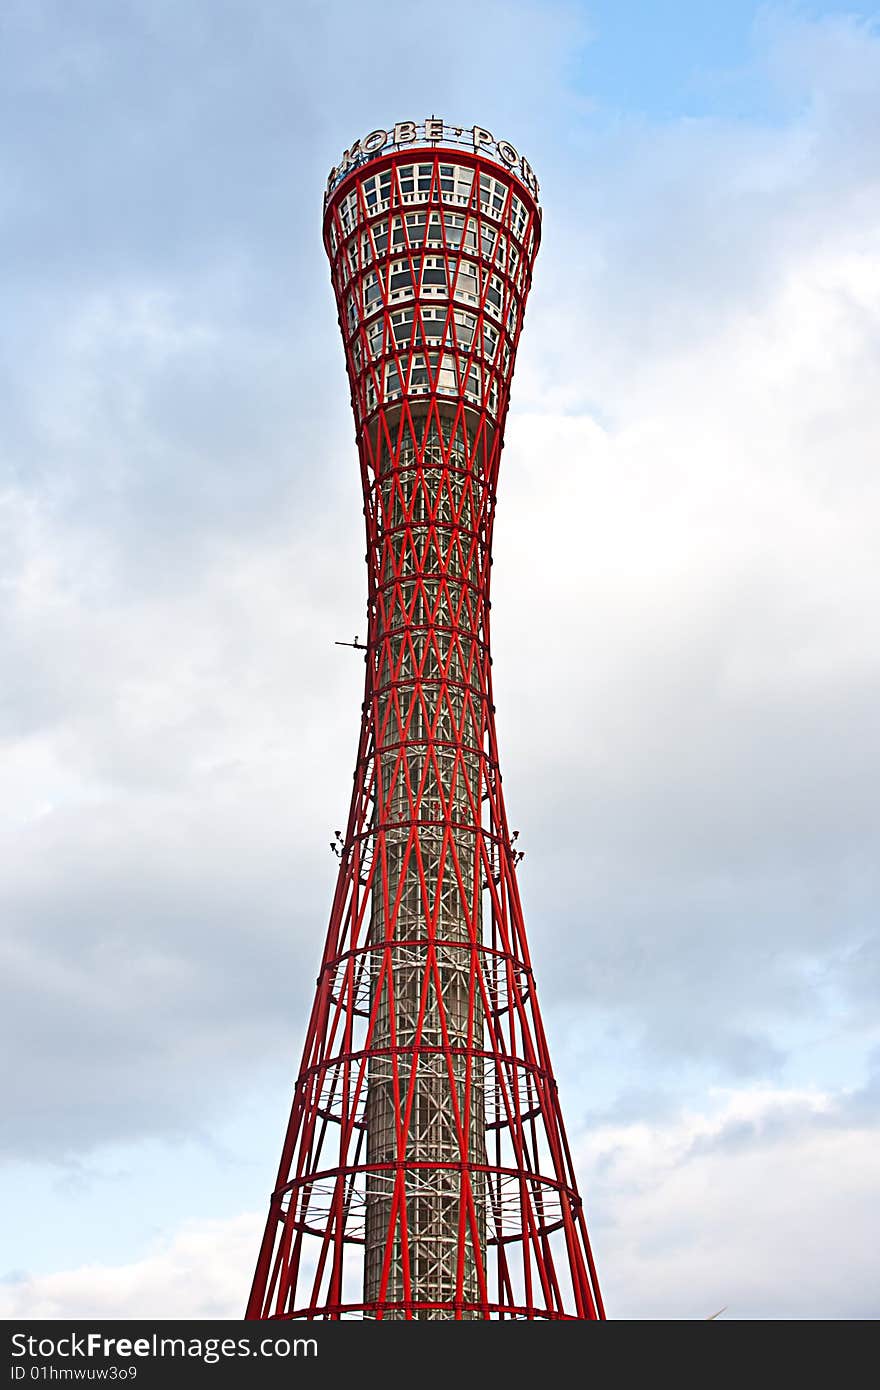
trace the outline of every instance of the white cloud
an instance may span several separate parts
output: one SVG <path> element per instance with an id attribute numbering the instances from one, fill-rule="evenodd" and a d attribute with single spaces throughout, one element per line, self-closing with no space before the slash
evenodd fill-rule
<path id="1" fill-rule="evenodd" d="M 247 1271 L 254 1265 L 265 1218 L 254 1214 L 243 1214 L 224 1221 L 192 1221 L 143 1257 L 129 1264 L 109 1266 L 87 1266 L 36 1277 L 17 1276 L 17 1281 L 0 1284 L 0 1314 L 3 1318 L 54 1319 L 242 1319 L 249 1290 Z"/>
<path id="2" fill-rule="evenodd" d="M 550 937 L 532 942 L 541 979 L 610 1008 L 642 1030 L 648 1067 L 671 1050 L 752 1070 L 781 1062 L 792 1017 L 821 1019 L 826 1001 L 801 984 L 805 957 L 834 961 L 876 928 L 880 666 L 872 634 L 880 621 L 876 536 L 880 488 L 873 443 L 879 432 L 880 267 L 876 242 L 880 184 L 849 152 L 855 122 L 866 131 L 878 104 L 836 77 L 839 47 L 830 40 L 827 100 L 802 103 L 777 125 L 711 121 L 628 124 L 589 141 L 590 176 L 569 180 L 545 213 L 546 248 L 539 257 L 503 465 L 494 575 L 495 684 L 508 808 L 529 852 L 522 875 L 526 903 Z M 880 42 L 854 24 L 850 36 L 876 68 Z"/>
<path id="3" fill-rule="evenodd" d="M 880 1227 L 876 1201 L 876 1128 L 850 1123 L 840 1112 L 840 1099 L 823 1093 L 763 1090 L 720 1093 L 708 1113 L 687 1113 L 671 1122 L 598 1128 L 578 1144 L 588 1217 L 593 1217 L 593 1240 L 609 1316 L 635 1318 L 704 1318 L 726 1305 L 732 1318 L 870 1318 L 878 1314 Z"/>
<path id="4" fill-rule="evenodd" d="M 848 1114 L 845 1098 L 822 1092 L 760 1089 L 717 1092 L 706 1111 L 696 1110 L 653 1123 L 603 1124 L 594 1127 L 574 1145 L 608 1315 L 612 1318 L 705 1318 L 726 1304 L 730 1318 L 786 1317 L 812 1319 L 877 1316 L 879 1224 L 876 1202 L 876 1130 Z M 7 1318 L 241 1318 L 262 1230 L 264 1214 L 244 1214 L 227 1220 L 190 1222 L 128 1264 L 92 1265 L 30 1277 L 20 1274 L 0 1285 L 0 1316 Z"/>
<path id="5" fill-rule="evenodd" d="M 880 577 L 877 562 L 880 301 L 877 34 L 849 19 L 759 25 L 753 82 L 774 82 L 775 120 L 598 121 L 565 83 L 583 29 L 565 5 L 483 20 L 501 45 L 491 72 L 477 43 L 443 86 L 454 21 L 415 67 L 396 48 L 365 49 L 372 19 L 263 3 L 209 24 L 207 7 L 148 6 L 83 50 L 61 6 L 45 6 L 56 52 L 29 70 L 20 35 L 33 28 L 22 6 L 4 55 L 21 80 L 20 148 L 3 147 L 12 287 L 3 322 L 12 343 L 0 388 L 7 476 L 0 552 L 2 907 L 10 998 L 1 1015 L 20 1060 L 6 1109 L 17 1146 L 49 1158 L 138 1134 L 171 1135 L 208 1123 L 284 1054 L 294 1069 L 332 890 L 330 831 L 344 819 L 360 701 L 361 658 L 331 645 L 362 627 L 365 583 L 356 454 L 317 218 L 325 166 L 375 119 L 375 92 L 393 88 L 400 114 L 418 114 L 426 89 L 456 118 L 479 84 L 482 119 L 525 147 L 543 179 L 546 224 L 513 392 L 496 533 L 493 618 L 496 698 L 508 810 L 527 850 L 520 883 L 552 1048 L 599 1032 L 611 1090 L 633 1065 L 648 1093 L 720 1077 L 773 1077 L 832 1024 L 840 1045 L 822 1050 L 837 1085 L 858 1072 L 875 1015 Z M 436 25 L 401 4 L 395 42 L 407 51 Z M 571 1114 L 589 1110 L 598 1081 L 585 1067 Z M 819 1167 L 831 1137 L 817 1130 L 808 1150 Z"/>

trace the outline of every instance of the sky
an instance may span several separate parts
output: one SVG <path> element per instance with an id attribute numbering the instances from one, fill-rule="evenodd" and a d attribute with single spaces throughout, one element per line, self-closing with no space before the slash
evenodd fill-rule
<path id="1" fill-rule="evenodd" d="M 633 1319 L 877 1317 L 880 1282 L 880 941 L 880 645 L 880 468 L 880 13 L 875 5 L 617 0 L 374 5 L 271 0 L 0 0 L 0 244 L 5 281 L 0 332 L 0 1027 L 8 1069 L 0 1099 L 0 1317 L 242 1317 L 283 1135 L 338 864 L 327 845 L 348 809 L 363 663 L 336 642 L 364 629 L 365 585 L 360 488 L 341 346 L 320 232 L 323 181 L 345 147 L 374 127 L 435 114 L 511 139 L 542 180 L 543 238 L 516 369 L 502 468 L 493 575 L 494 684 L 507 809 L 526 852 L 519 879 L 544 1016 L 609 1317 Z"/>

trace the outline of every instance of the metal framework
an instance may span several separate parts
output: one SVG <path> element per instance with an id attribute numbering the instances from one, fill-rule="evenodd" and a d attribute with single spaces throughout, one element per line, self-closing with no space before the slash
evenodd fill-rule
<path id="1" fill-rule="evenodd" d="M 605 1317 L 538 1005 L 515 872 L 519 855 L 508 828 L 498 762 L 489 637 L 491 545 L 499 464 L 511 377 L 541 229 L 536 197 L 508 167 L 479 153 L 415 144 L 358 163 L 331 188 L 323 223 L 352 393 L 366 517 L 368 589 L 365 693 L 353 791 L 327 939 L 282 1157 L 247 1312 L 248 1318 L 501 1319 L 595 1319 Z"/>

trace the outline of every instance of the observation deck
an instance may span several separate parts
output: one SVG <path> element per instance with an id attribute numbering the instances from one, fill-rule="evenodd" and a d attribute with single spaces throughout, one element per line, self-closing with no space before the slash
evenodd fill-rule
<path id="1" fill-rule="evenodd" d="M 330 174 L 325 201 L 324 238 L 338 304 L 357 427 L 406 398 L 413 407 L 419 397 L 450 403 L 481 415 L 493 430 L 504 418 L 517 343 L 541 232 L 537 177 L 514 146 L 476 125 L 467 130 L 432 118 L 418 126 L 409 121 L 374 131 L 350 148 Z"/>

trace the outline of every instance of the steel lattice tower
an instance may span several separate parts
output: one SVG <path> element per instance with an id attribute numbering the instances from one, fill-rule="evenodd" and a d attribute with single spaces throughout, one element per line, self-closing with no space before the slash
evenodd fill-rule
<path id="1" fill-rule="evenodd" d="M 500 456 L 512 374 L 540 231 L 537 179 L 512 146 L 477 127 L 465 131 L 434 120 L 373 132 L 330 174 L 324 224 L 355 415 L 367 533 L 368 605 L 365 695 L 353 791 L 328 934 L 281 1162 L 247 1313 L 248 1318 L 596 1319 L 604 1315 L 535 990 L 502 791 L 495 727 L 489 637 L 491 547 Z"/>

